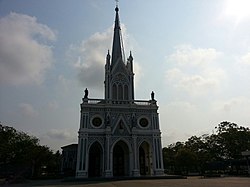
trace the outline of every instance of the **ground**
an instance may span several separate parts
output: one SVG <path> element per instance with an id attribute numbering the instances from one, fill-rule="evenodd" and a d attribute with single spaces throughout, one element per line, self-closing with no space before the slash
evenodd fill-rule
<path id="1" fill-rule="evenodd" d="M 190 177 L 186 179 L 159 179 L 151 180 L 153 179 L 147 180 L 131 180 L 113 181 L 109 181 L 101 182 L 103 181 L 93 182 L 62 182 L 59 180 L 52 180 L 34 181 L 30 181 L 24 184 L 15 184 L 9 185 L 7 184 L 3 186 L 22 187 L 22 186 L 49 187 L 65 187 L 63 186 L 72 187 L 127 187 L 249 187 L 250 185 L 250 177 L 234 177 L 212 178 L 206 178 L 206 179 L 198 177 Z"/>

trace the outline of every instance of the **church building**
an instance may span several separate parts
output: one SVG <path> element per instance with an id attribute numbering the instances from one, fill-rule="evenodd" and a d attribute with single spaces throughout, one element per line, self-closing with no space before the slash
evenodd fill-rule
<path id="1" fill-rule="evenodd" d="M 113 40 L 112 51 L 107 53 L 105 68 L 105 79 L 104 83 L 105 99 L 97 99 L 89 98 L 89 94 L 87 88 L 81 104 L 80 124 L 78 140 L 76 174 L 76 178 L 101 177 L 132 176 L 155 176 L 164 174 L 161 138 L 161 134 L 159 124 L 159 118 L 157 102 L 152 91 L 150 100 L 136 100 L 134 97 L 134 80 L 133 59 L 131 51 L 126 61 L 125 60 L 122 36 L 119 18 L 119 9 L 116 5 L 115 12 L 115 20 Z"/>

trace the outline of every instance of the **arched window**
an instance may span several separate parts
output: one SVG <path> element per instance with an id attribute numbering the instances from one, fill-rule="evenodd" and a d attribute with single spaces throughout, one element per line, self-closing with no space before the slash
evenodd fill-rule
<path id="1" fill-rule="evenodd" d="M 91 177 L 100 177 L 102 175 L 103 171 L 103 166 L 102 168 L 103 162 L 103 151 L 101 146 L 99 142 L 96 142 L 92 144 L 89 150 L 89 157 L 88 172 L 88 176 Z"/>
<path id="2" fill-rule="evenodd" d="M 130 99 L 128 97 L 128 86 L 126 85 L 124 85 L 124 99 L 126 100 Z"/>
<path id="3" fill-rule="evenodd" d="M 115 83 L 114 82 L 112 89 L 112 98 L 115 100 L 117 100 L 117 87 Z"/>
<path id="4" fill-rule="evenodd" d="M 118 87 L 118 100 L 123 100 L 123 89 L 121 84 L 119 84 Z"/>

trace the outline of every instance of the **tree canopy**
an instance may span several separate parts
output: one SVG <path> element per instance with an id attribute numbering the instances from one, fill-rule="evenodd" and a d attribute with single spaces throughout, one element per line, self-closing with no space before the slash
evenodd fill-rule
<path id="1" fill-rule="evenodd" d="M 215 126 L 215 133 L 210 135 L 206 134 L 199 137 L 195 136 L 190 137 L 186 142 L 177 142 L 168 146 L 163 148 L 164 165 L 167 172 L 184 173 L 195 171 L 202 173 L 206 170 L 209 164 L 211 165 L 213 164 L 220 167 L 228 161 L 233 161 L 238 160 L 243 158 L 241 154 L 243 151 L 250 150 L 250 132 L 249 128 L 245 127 L 239 126 L 237 124 L 226 121 L 224 121 Z"/>
<path id="2" fill-rule="evenodd" d="M 46 146 L 39 145 L 39 139 L 33 136 L 31 136 L 26 133 L 18 131 L 14 128 L 0 124 L 0 176 L 10 176 L 8 175 L 27 177 L 40 177 L 43 175 L 59 172 L 61 155 L 60 155 L 59 151 L 55 153 Z"/>

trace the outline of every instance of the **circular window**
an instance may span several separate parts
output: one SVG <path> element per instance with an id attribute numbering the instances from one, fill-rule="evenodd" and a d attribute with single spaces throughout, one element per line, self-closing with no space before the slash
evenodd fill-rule
<path id="1" fill-rule="evenodd" d="M 143 127 L 147 127 L 149 123 L 148 121 L 149 120 L 145 118 L 141 118 L 139 121 L 140 126 Z"/>
<path id="2" fill-rule="evenodd" d="M 102 124 L 102 119 L 99 117 L 94 117 L 92 120 L 92 122 L 93 126 L 98 127 L 100 127 Z"/>

